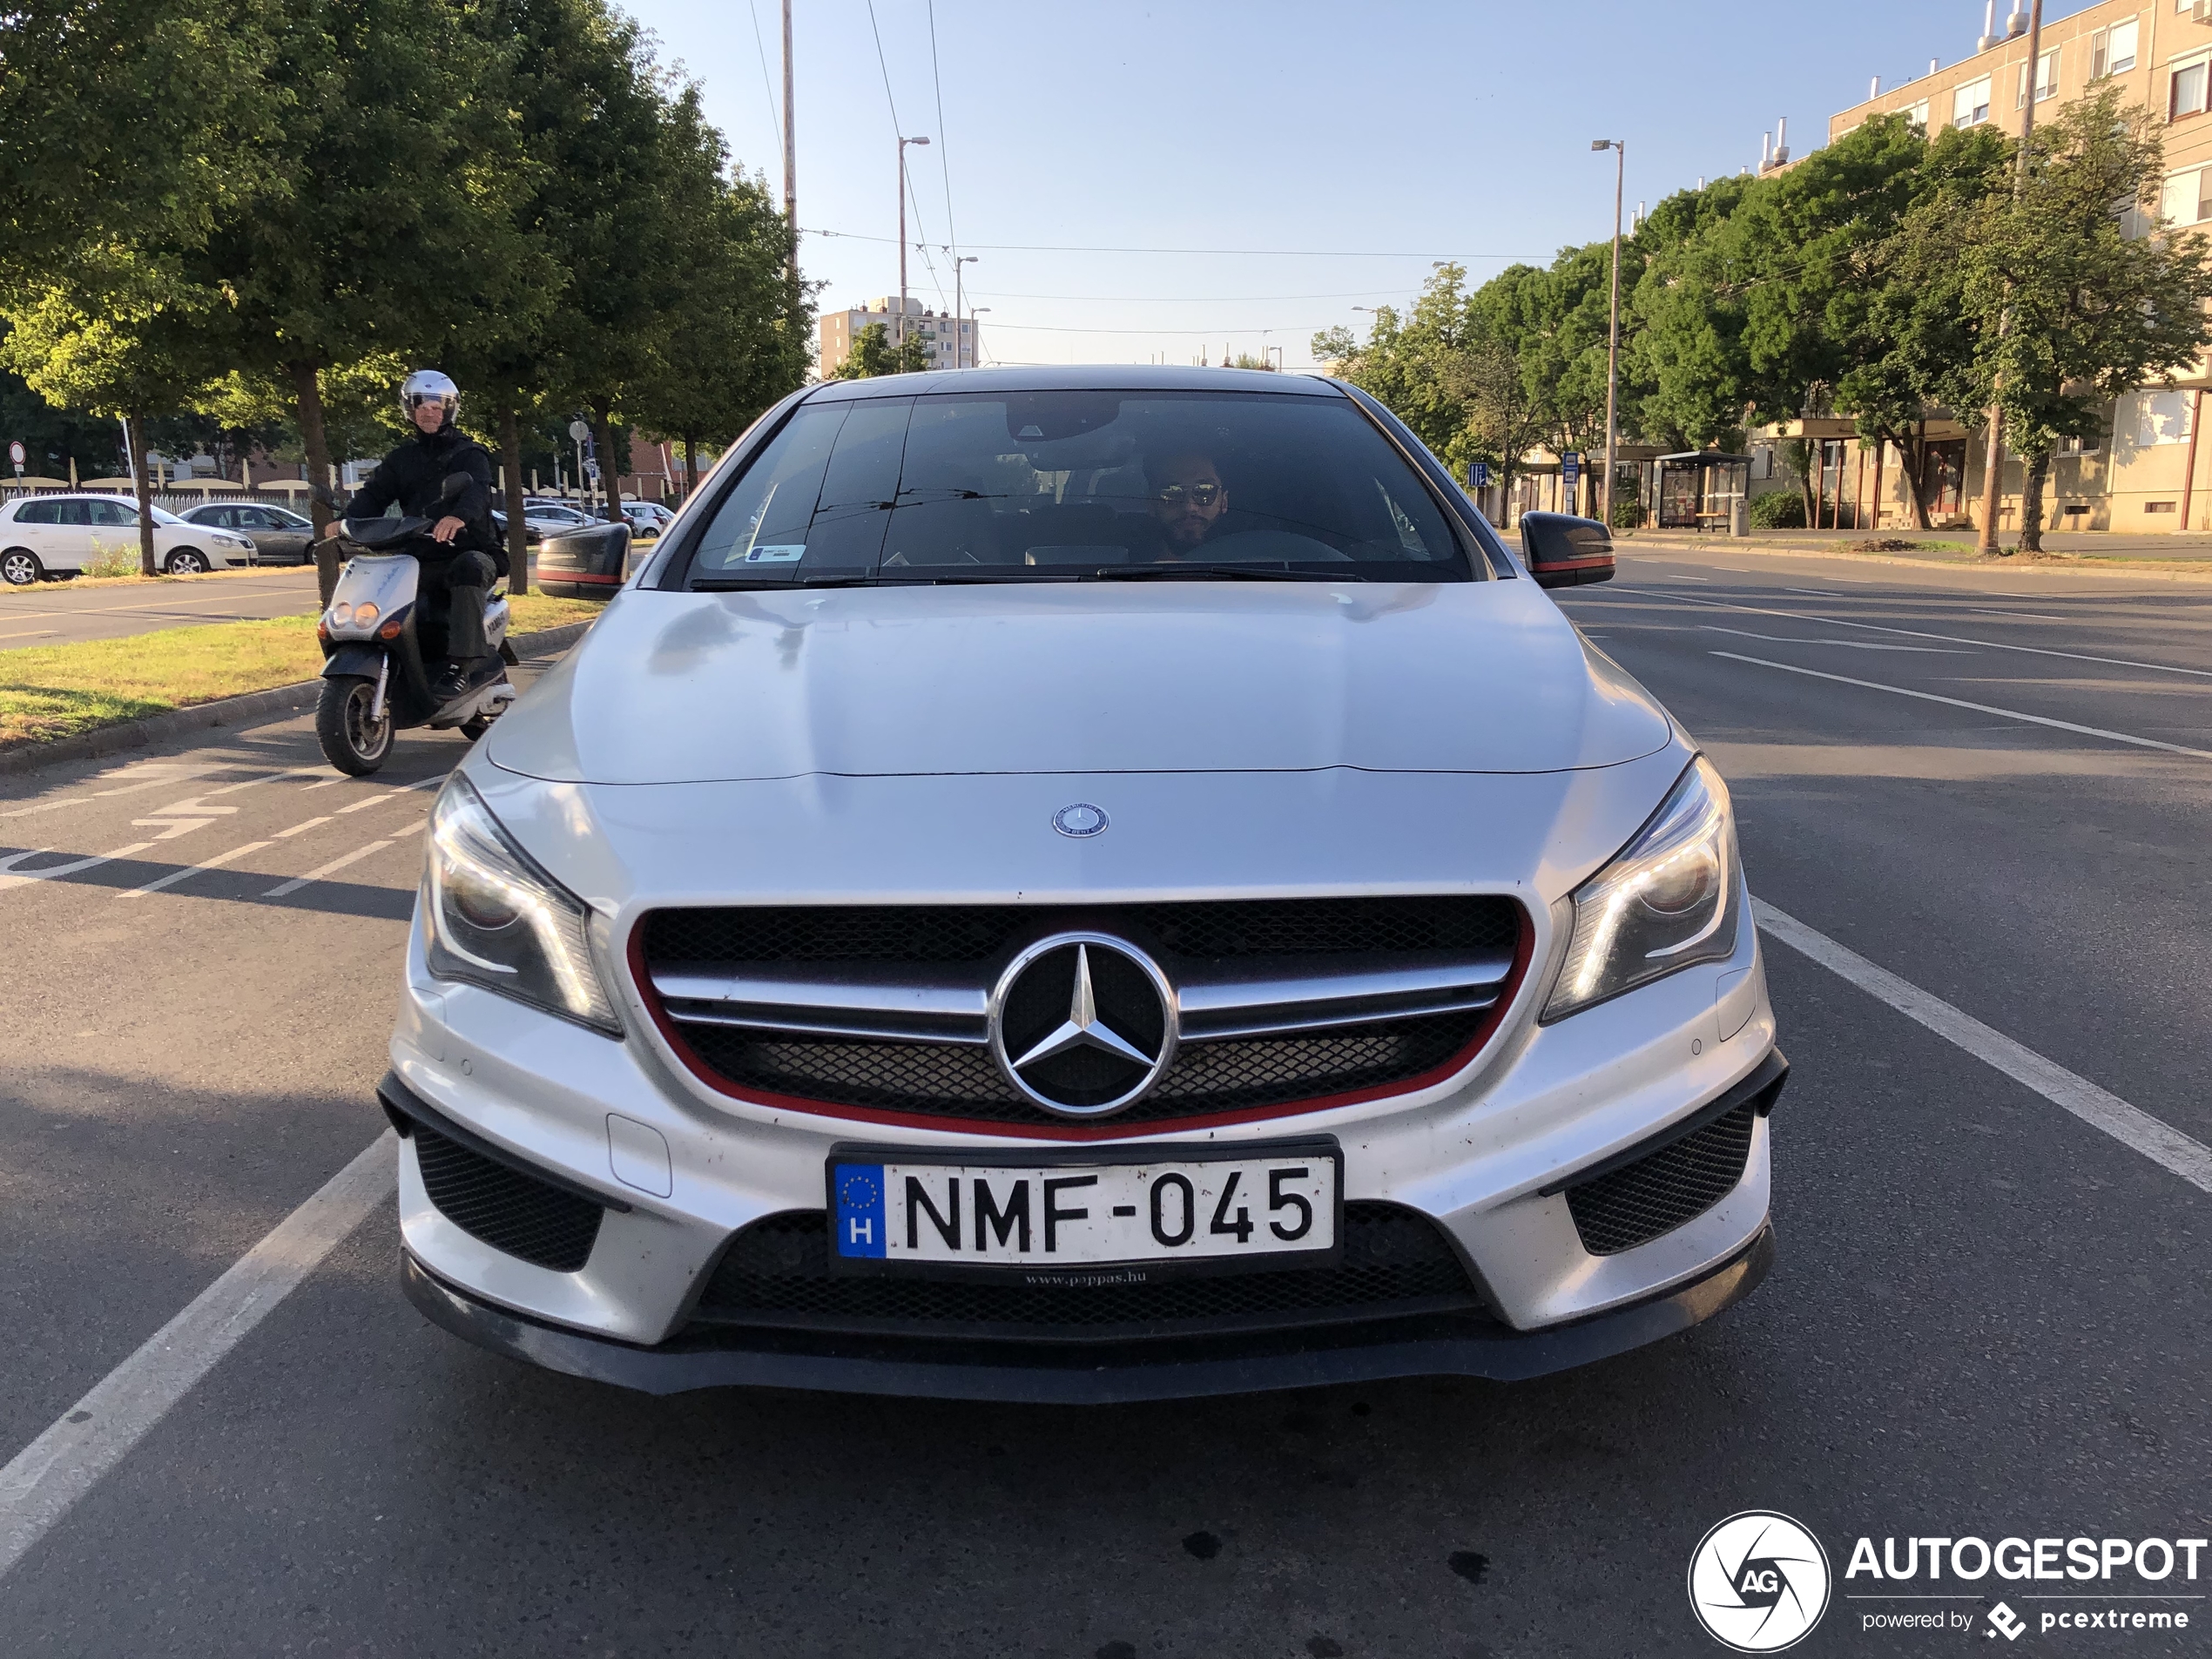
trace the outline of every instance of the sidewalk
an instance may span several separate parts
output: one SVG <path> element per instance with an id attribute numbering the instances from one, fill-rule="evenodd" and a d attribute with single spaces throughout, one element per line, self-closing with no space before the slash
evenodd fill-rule
<path id="1" fill-rule="evenodd" d="M 1831 553 L 1849 555 L 1868 540 L 1908 541 L 1916 544 L 1914 552 L 1891 555 L 1939 562 L 1976 562 L 1973 530 L 1932 531 L 1886 528 L 1878 533 L 1834 530 L 1756 530 L 1743 539 L 1687 530 L 1641 529 L 1615 534 L 1623 549 L 1668 547 L 1707 551 L 1736 549 L 1804 554 Z M 2043 550 L 2081 558 L 2196 563 L 2212 561 L 2212 532 L 2151 535 L 2089 532 L 2046 532 Z M 2017 535 L 2006 535 L 2002 545 L 2016 546 Z"/>

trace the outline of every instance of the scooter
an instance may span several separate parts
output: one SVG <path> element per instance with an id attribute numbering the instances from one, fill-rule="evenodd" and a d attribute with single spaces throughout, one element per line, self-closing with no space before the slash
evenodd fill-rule
<path id="1" fill-rule="evenodd" d="M 333 528 L 348 555 L 317 631 L 326 657 L 316 718 L 317 738 L 327 759 L 341 771 L 357 777 L 372 773 L 385 764 L 398 729 L 458 727 L 471 740 L 480 738 L 517 693 L 504 672 L 442 707 L 434 703 L 426 663 L 444 656 L 443 621 L 418 618 L 419 563 L 409 553 L 382 551 L 428 537 L 435 521 L 426 517 L 343 518 Z M 486 608 L 486 639 L 507 665 L 519 661 L 508 640 L 509 607 L 503 594 L 495 590 Z M 444 482 L 444 499 L 455 499 L 468 485 L 466 475 L 455 475 Z M 425 631 L 441 636 L 426 642 Z"/>

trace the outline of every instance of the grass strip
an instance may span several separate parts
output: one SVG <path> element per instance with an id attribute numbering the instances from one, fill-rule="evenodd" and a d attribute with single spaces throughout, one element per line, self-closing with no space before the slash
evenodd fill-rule
<path id="1" fill-rule="evenodd" d="M 0 652 L 0 751 L 76 734 L 212 700 L 293 685 L 315 678 L 323 661 L 313 617 L 297 617 L 181 627 L 132 636 Z M 531 595 L 510 597 L 513 631 L 523 634 L 591 618 L 604 608 L 598 603 Z"/>

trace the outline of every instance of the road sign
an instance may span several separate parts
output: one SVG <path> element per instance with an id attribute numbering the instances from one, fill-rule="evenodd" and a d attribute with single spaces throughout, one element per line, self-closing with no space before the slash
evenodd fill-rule
<path id="1" fill-rule="evenodd" d="M 600 467 L 596 459 L 587 458 L 583 463 L 586 474 L 590 482 L 596 485 L 600 480 Z"/>
<path id="2" fill-rule="evenodd" d="M 1578 486 L 1581 456 L 1575 453 L 1570 452 L 1562 455 L 1561 460 L 1561 511 L 1572 513 L 1578 503 Z"/>
<path id="3" fill-rule="evenodd" d="M 1468 480 L 1470 488 L 1476 489 L 1487 488 L 1490 482 L 1490 470 L 1488 463 L 1479 460 L 1469 464 Z"/>
<path id="4" fill-rule="evenodd" d="M 580 444 L 587 442 L 590 436 L 590 428 L 587 423 L 579 418 L 571 421 L 568 428 L 569 434 L 573 441 Z"/>
<path id="5" fill-rule="evenodd" d="M 26 450 L 21 441 L 12 441 L 9 447 L 9 455 L 11 462 L 19 471 L 26 461 Z"/>

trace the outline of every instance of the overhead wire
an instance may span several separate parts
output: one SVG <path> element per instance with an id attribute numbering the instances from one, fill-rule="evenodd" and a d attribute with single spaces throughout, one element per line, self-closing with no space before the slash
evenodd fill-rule
<path id="1" fill-rule="evenodd" d="M 773 87 L 768 67 L 757 12 L 757 0 L 747 0 L 767 101 L 776 137 L 776 145 L 779 164 L 784 163 L 783 125 L 780 108 Z"/>
<path id="2" fill-rule="evenodd" d="M 1524 253 L 1463 253 L 1440 257 L 1432 253 L 1390 253 L 1370 250 L 1345 250 L 1180 247 L 1154 247 L 1123 246 L 968 244 L 982 251 L 1161 255 L 1207 255 L 1293 258 L 1373 258 L 1427 260 L 1434 264 L 1480 260 L 1551 260 L 1554 255 Z M 814 227 L 804 227 L 804 233 L 824 237 L 895 243 L 896 238 Z"/>
<path id="3" fill-rule="evenodd" d="M 909 199 L 913 197 L 903 125 L 896 113 L 896 107 L 873 2 L 867 0 L 867 7 L 887 98 L 887 102 L 897 139 L 900 188 Z M 942 283 L 929 256 L 926 239 L 914 245 L 921 252 L 941 304 L 944 300 Z M 916 233 L 923 234 L 918 200 L 913 204 Z M 866 237 L 852 239 L 886 241 L 896 245 L 898 238 Z"/>

